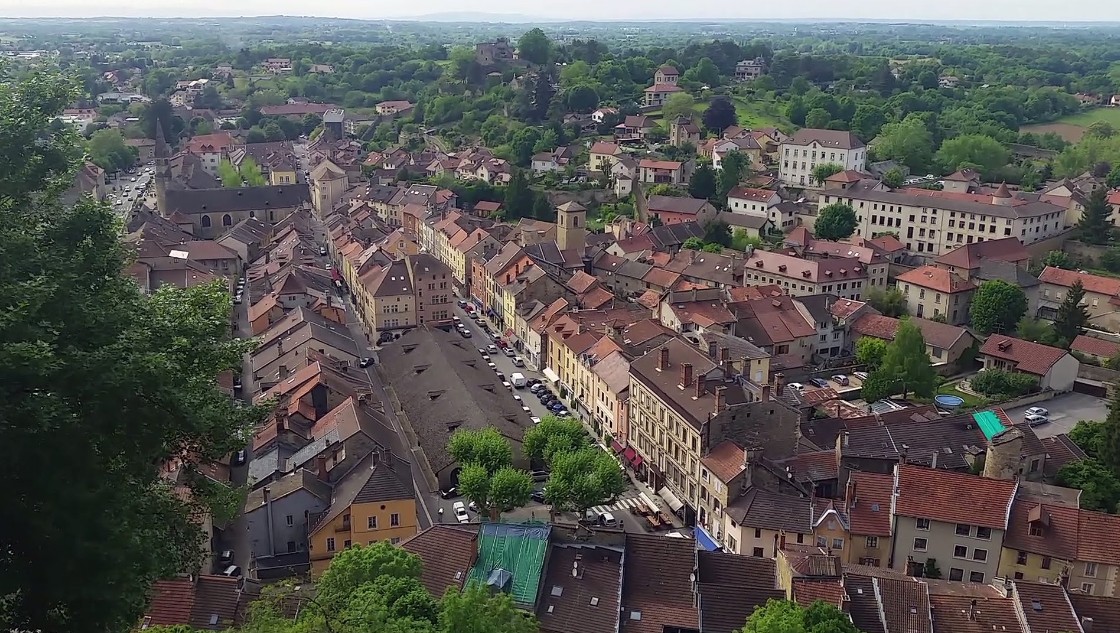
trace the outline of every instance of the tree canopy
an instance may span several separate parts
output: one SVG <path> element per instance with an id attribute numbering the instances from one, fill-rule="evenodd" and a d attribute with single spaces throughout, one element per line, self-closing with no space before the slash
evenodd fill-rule
<path id="1" fill-rule="evenodd" d="M 881 399 L 899 393 L 904 396 L 911 391 L 921 397 L 932 397 L 937 387 L 937 375 L 932 366 L 921 330 L 905 318 L 899 325 L 893 341 L 888 344 L 879 367 L 874 370 L 863 384 L 862 395 L 869 402 Z"/>
<path id="2" fill-rule="evenodd" d="M 738 115 L 734 105 L 727 97 L 721 96 L 714 97 L 708 107 L 704 112 L 702 119 L 704 126 L 708 129 L 714 132 L 719 133 L 738 122 Z"/>
<path id="3" fill-rule="evenodd" d="M 1085 294 L 1085 290 L 1079 278 L 1071 285 L 1058 309 L 1054 320 L 1053 331 L 1061 346 L 1068 346 L 1084 329 L 1088 325 L 1090 316 L 1086 307 L 1082 304 Z"/>
<path id="4" fill-rule="evenodd" d="M 962 169 L 969 168 L 974 169 L 985 175 L 989 175 L 999 168 L 1007 164 L 1010 158 L 1010 153 L 1003 144 L 989 136 L 978 134 L 968 134 L 959 136 L 945 141 L 937 152 L 936 159 L 946 173 L 950 173 Z"/>
<path id="5" fill-rule="evenodd" d="M 837 202 L 825 206 L 819 213 L 814 226 L 814 231 L 818 237 L 828 240 L 840 240 L 851 236 L 855 231 L 858 225 L 857 215 L 852 207 L 843 203 Z"/>
<path id="6" fill-rule="evenodd" d="M 50 132 L 50 121 L 76 98 L 68 82 L 50 74 L 33 73 L 24 80 L 0 85 L 0 202 L 6 221 L 0 225 L 0 249 L 6 254 L 0 276 L 5 318 L 0 336 L 0 441 L 9 450 L 2 499 L 7 514 L 0 535 L 0 621 L 8 628 L 22 630 L 127 630 L 139 620 L 153 581 L 198 568 L 204 535 L 191 518 L 201 502 L 183 502 L 161 478 L 160 465 L 173 456 L 185 455 L 188 460 L 220 460 L 245 444 L 242 439 L 263 414 L 258 408 L 238 406 L 217 388 L 217 374 L 239 366 L 248 344 L 229 338 L 231 301 L 223 285 L 212 284 L 181 290 L 165 286 L 148 298 L 123 271 L 130 255 L 121 242 L 118 220 L 106 206 L 86 198 L 69 207 L 56 194 L 67 186 L 79 150 L 72 135 Z"/>
<path id="7" fill-rule="evenodd" d="M 136 163 L 138 156 L 138 151 L 134 148 L 127 145 L 119 130 L 111 129 L 104 129 L 94 132 L 89 141 L 89 147 L 90 161 L 109 172 L 127 169 Z"/>
<path id="8" fill-rule="evenodd" d="M 972 327 L 983 334 L 995 332 L 1007 333 L 1012 331 L 1025 313 L 1027 308 L 1027 297 L 1020 287 L 1001 280 L 990 280 L 982 283 L 973 294 L 970 310 L 970 316 Z"/>
<path id="9" fill-rule="evenodd" d="M 819 600 L 805 608 L 792 601 L 771 599 L 763 606 L 755 610 L 741 629 L 736 633 L 860 633 L 846 614 L 835 607 Z"/>
<path id="10" fill-rule="evenodd" d="M 527 472 L 513 468 L 513 458 L 512 447 L 507 439 L 491 426 L 481 430 L 462 429 L 453 434 L 449 442 L 448 451 L 461 466 L 458 483 L 460 491 L 478 506 L 479 512 L 488 514 L 492 520 L 497 520 L 502 511 L 507 511 L 527 503 L 532 492 L 532 480 Z"/>
<path id="11" fill-rule="evenodd" d="M 1110 238 L 1113 228 L 1110 221 L 1111 209 L 1107 201 L 1108 191 L 1103 187 L 1099 187 L 1091 192 L 1078 224 L 1079 233 L 1082 241 L 1092 244 L 1107 244 Z"/>
<path id="12" fill-rule="evenodd" d="M 932 163 L 934 143 L 932 136 L 924 121 L 920 116 L 912 114 L 901 121 L 884 125 L 874 143 L 874 153 L 877 158 L 884 160 L 896 160 L 910 169 L 912 173 L 925 173 Z"/>

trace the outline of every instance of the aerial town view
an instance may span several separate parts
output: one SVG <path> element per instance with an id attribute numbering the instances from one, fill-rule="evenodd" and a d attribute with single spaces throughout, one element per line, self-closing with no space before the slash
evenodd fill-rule
<path id="1" fill-rule="evenodd" d="M 710 0 L 686 7 L 660 0 L 544 7 L 422 0 L 379 17 L 372 6 L 178 7 L 83 7 L 50 0 L 1 12 L 0 111 L 0 475 L 0 629 L 14 632 L 467 633 L 1120 633 L 1120 7 L 1086 0 L 1040 9 L 947 0 L 936 15 L 871 0 L 843 19 L 721 14 Z M 1101 22 L 1050 22 L 1050 11 Z M 840 11 L 816 0 L 790 11 Z"/>

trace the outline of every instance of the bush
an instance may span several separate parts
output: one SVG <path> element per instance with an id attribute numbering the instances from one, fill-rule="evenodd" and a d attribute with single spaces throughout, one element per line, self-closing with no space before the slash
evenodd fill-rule
<path id="1" fill-rule="evenodd" d="M 979 373 L 970 380 L 971 387 L 975 391 L 993 398 L 1014 398 L 1037 390 L 1038 386 L 1037 380 L 1029 375 L 999 370 L 986 370 Z"/>

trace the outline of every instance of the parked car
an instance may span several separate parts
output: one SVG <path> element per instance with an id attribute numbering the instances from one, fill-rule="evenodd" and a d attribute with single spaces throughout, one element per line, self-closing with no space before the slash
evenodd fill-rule
<path id="1" fill-rule="evenodd" d="M 472 336 L 471 332 L 467 329 L 464 327 L 465 328 L 460 328 L 459 331 L 460 335 L 464 338 L 471 338 Z"/>
<path id="2" fill-rule="evenodd" d="M 1031 414 L 1027 414 L 1024 419 L 1027 424 L 1031 427 L 1043 425 L 1051 421 L 1046 416 Z"/>
<path id="3" fill-rule="evenodd" d="M 512 391 L 513 388 L 511 383 L 507 382 L 509 381 L 502 381 L 502 386 L 508 390 Z"/>
<path id="4" fill-rule="evenodd" d="M 492 370 L 497 371 L 497 367 L 495 363 L 491 362 L 487 362 L 487 367 Z"/>
<path id="5" fill-rule="evenodd" d="M 494 354 L 498 354 L 499 350 L 497 346 L 492 344 L 490 344 L 487 348 L 489 353 Z"/>
<path id="6" fill-rule="evenodd" d="M 1035 415 L 1045 417 L 1049 417 L 1049 411 L 1042 407 L 1032 407 L 1028 409 L 1024 412 L 1028 415 Z"/>
<path id="7" fill-rule="evenodd" d="M 510 347 L 504 347 L 503 352 L 506 356 L 510 358 L 514 358 L 516 355 L 515 351 Z"/>
<path id="8" fill-rule="evenodd" d="M 468 523 L 470 520 L 466 507 L 463 503 L 461 501 L 453 503 L 453 511 L 456 518 L 459 523 Z"/>
<path id="9" fill-rule="evenodd" d="M 371 357 L 363 357 L 359 362 L 359 368 L 366 368 L 372 365 L 375 360 Z"/>
<path id="10" fill-rule="evenodd" d="M 558 409 L 554 409 L 553 412 L 554 415 L 561 418 L 569 416 L 570 412 L 562 406 Z"/>
<path id="11" fill-rule="evenodd" d="M 546 503 L 544 491 L 533 491 L 530 496 L 531 500 L 535 502 L 543 504 Z"/>
<path id="12" fill-rule="evenodd" d="M 531 378 L 526 381 L 526 385 L 532 390 L 532 386 L 533 387 L 542 383 L 539 379 Z"/>
<path id="13" fill-rule="evenodd" d="M 461 299 L 457 301 L 457 304 L 459 308 L 463 309 L 467 308 L 468 303 L 464 300 Z"/>
<path id="14" fill-rule="evenodd" d="M 849 380 L 846 375 L 833 375 L 830 379 L 839 385 L 844 386 L 849 386 Z"/>
<path id="15" fill-rule="evenodd" d="M 512 362 L 515 367 L 520 367 L 518 368 L 524 367 L 525 363 L 521 357 L 514 356 Z"/>
<path id="16" fill-rule="evenodd" d="M 470 312 L 469 314 L 469 318 L 473 320 L 478 321 L 480 317 L 478 313 L 476 312 Z"/>
<path id="17" fill-rule="evenodd" d="M 866 372 L 858 371 L 851 374 L 855 377 L 858 378 L 862 381 L 867 379 L 869 374 Z"/>
<path id="18" fill-rule="evenodd" d="M 531 393 L 536 394 L 546 389 L 545 386 L 538 381 L 533 383 L 533 380 L 530 380 L 529 383 L 530 384 L 529 389 Z"/>
<path id="19" fill-rule="evenodd" d="M 826 380 L 819 378 L 814 378 L 810 380 L 811 384 L 819 388 L 823 388 L 828 387 L 828 383 Z"/>
<path id="20" fill-rule="evenodd" d="M 491 358 L 488 354 L 484 353 L 483 353 L 481 357 L 485 362 L 490 363 L 491 359 Z"/>
<path id="21" fill-rule="evenodd" d="M 236 565 L 229 565 L 222 573 L 222 575 L 228 577 L 237 577 L 241 576 L 242 572 L 240 567 Z"/>
<path id="22" fill-rule="evenodd" d="M 535 425 L 540 424 L 541 420 L 541 418 L 533 416 L 530 419 L 533 424 Z"/>
<path id="23" fill-rule="evenodd" d="M 794 382 L 787 385 L 788 388 L 799 393 L 803 391 L 804 387 L 801 383 Z"/>
<path id="24" fill-rule="evenodd" d="M 550 405 L 549 408 L 551 410 L 555 413 L 565 409 L 565 406 L 559 402 L 555 402 Z"/>

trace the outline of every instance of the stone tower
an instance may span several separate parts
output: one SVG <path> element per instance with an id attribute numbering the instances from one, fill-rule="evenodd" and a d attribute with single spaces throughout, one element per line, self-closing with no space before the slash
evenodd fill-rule
<path id="1" fill-rule="evenodd" d="M 586 209 L 574 201 L 571 201 L 557 207 L 557 245 L 560 250 L 575 249 L 582 255 L 585 246 L 586 232 Z"/>
<path id="2" fill-rule="evenodd" d="M 987 478 L 1010 480 L 1016 479 L 1022 472 L 1022 467 L 1024 440 L 1022 431 L 1015 428 L 1010 428 L 991 438 L 986 452 L 984 465 L 983 476 Z"/>
<path id="3" fill-rule="evenodd" d="M 163 125 L 157 120 L 155 124 L 155 137 L 154 160 L 155 164 L 154 177 L 154 188 L 156 197 L 157 211 L 166 218 L 168 214 L 166 203 L 166 191 L 171 179 L 170 166 L 170 149 L 166 141 Z"/>

